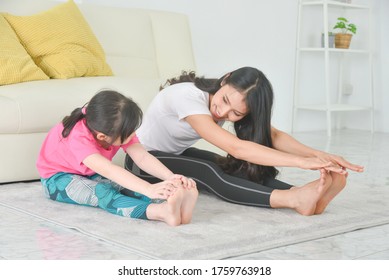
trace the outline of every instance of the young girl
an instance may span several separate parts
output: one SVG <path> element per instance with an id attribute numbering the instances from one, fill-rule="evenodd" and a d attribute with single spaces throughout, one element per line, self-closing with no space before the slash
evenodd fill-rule
<path id="1" fill-rule="evenodd" d="M 141 219 L 159 220 L 173 226 L 190 222 L 197 198 L 196 182 L 183 176 L 174 174 L 153 156 L 143 148 L 134 132 L 141 124 L 142 112 L 136 103 L 121 94 L 114 91 L 104 90 L 95 95 L 85 107 L 76 109 L 60 123 L 50 130 L 42 146 L 37 162 L 37 166 L 46 195 L 51 199 L 62 202 L 99 207 L 114 214 Z M 113 164 L 111 160 L 121 147 L 134 161 L 138 166 L 154 176 L 164 181 L 152 184 L 138 178 L 123 168 Z M 124 188 L 130 190 L 130 196 L 125 196 L 119 192 Z"/>
<path id="2" fill-rule="evenodd" d="M 302 144 L 287 134 L 271 126 L 271 115 L 273 100 L 272 86 L 263 73 L 257 69 L 250 67 L 244 67 L 228 73 L 219 79 L 210 79 L 198 77 L 193 73 L 184 73 L 179 77 L 168 80 L 167 85 L 155 98 L 149 107 L 142 125 L 137 131 L 141 144 L 173 171 L 195 178 L 199 185 L 207 188 L 226 201 L 248 205 L 277 208 L 291 208 L 303 215 L 321 214 L 330 202 L 345 186 L 347 173 L 346 168 L 359 172 L 363 172 L 363 167 L 350 163 L 341 157 L 310 148 Z M 296 187 L 275 179 L 278 172 L 275 166 L 295 167 L 320 170 L 320 178 L 301 187 Z M 189 147 L 201 138 L 227 152 L 227 157 Z M 221 127 L 225 121 L 234 122 L 235 133 L 231 133 Z M 129 157 L 126 157 L 126 168 L 132 170 L 135 166 Z M 138 174 L 148 180 L 147 175 Z M 158 140 L 153 136 L 158 134 Z"/>

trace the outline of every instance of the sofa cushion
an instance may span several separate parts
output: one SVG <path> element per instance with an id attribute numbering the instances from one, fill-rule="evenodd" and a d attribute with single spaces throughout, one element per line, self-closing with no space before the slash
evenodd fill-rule
<path id="1" fill-rule="evenodd" d="M 154 32 L 151 21 L 149 12 L 139 9 L 120 9 L 116 7 L 110 7 L 81 3 L 79 7 L 85 18 L 90 25 L 103 48 L 106 54 L 107 61 L 114 71 L 115 75 L 124 76 L 129 76 L 139 78 L 155 78 L 159 77 L 159 71 L 156 61 L 156 54 L 154 36 Z"/>
<path id="2" fill-rule="evenodd" d="M 39 68 L 38 68 L 26 51 L 20 43 L 16 35 L 1 13 L 0 15 L 0 86 L 3 85 L 16 83 L 35 80 L 44 80 L 50 78 Z"/>
<path id="3" fill-rule="evenodd" d="M 103 50 L 97 39 L 75 3 L 70 0 L 46 11 L 30 16 L 19 16 L 8 14 L 4 15 L 19 37 L 23 45 L 39 67 L 50 77 L 64 79 L 73 77 L 92 76 L 112 75 L 112 72 L 105 60 L 105 55 Z"/>
<path id="4" fill-rule="evenodd" d="M 32 133 L 46 132 L 57 123 L 59 122 L 74 109 L 82 106 L 91 99 L 94 94 L 103 89 L 111 89 L 116 90 L 127 96 L 132 97 L 140 106 L 144 110 L 158 91 L 161 81 L 157 79 L 135 79 L 110 76 L 106 77 L 92 77 L 74 78 L 65 80 L 57 79 L 52 79 L 49 81 L 38 81 L 22 83 L 18 84 L 18 86 L 10 85 L 3 86 L 0 92 L 0 119 L 5 121 L 0 121 L 0 130 L 1 134 Z"/>

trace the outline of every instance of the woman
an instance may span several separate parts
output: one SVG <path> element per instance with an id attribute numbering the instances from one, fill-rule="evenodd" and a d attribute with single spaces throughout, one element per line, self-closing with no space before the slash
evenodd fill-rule
<path id="1" fill-rule="evenodd" d="M 262 72 L 252 67 L 244 67 L 228 73 L 219 79 L 210 79 L 198 77 L 193 73 L 184 73 L 179 77 L 168 80 L 165 86 L 149 106 L 142 124 L 137 133 L 141 143 L 173 172 L 193 177 L 199 185 L 205 187 L 227 201 L 241 204 L 277 208 L 291 208 L 303 215 L 321 214 L 328 204 L 344 187 L 346 183 L 347 169 L 359 172 L 363 172 L 363 167 L 350 163 L 341 157 L 310 148 L 302 144 L 287 134 L 271 126 L 271 114 L 273 102 L 273 93 L 271 84 Z M 275 166 L 295 167 L 320 170 L 320 178 L 301 187 L 296 187 L 274 179 L 278 172 Z M 201 138 L 227 152 L 227 157 L 189 147 Z M 221 127 L 226 120 L 234 123 L 235 135 Z M 136 167 L 127 156 L 126 168 L 136 173 Z M 138 173 L 142 178 L 153 181 L 151 176 Z"/>

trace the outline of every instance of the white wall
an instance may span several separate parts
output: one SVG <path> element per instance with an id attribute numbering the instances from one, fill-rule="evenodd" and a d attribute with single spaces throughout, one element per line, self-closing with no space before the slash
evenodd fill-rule
<path id="1" fill-rule="evenodd" d="M 197 68 L 199 74 L 211 77 L 218 77 L 235 68 L 248 65 L 256 67 L 263 71 L 272 82 L 275 93 L 275 105 L 273 113 L 273 124 L 280 129 L 287 131 L 291 131 L 292 100 L 294 81 L 295 46 L 298 4 L 298 0 L 192 0 L 82 0 L 78 2 L 117 6 L 146 8 L 179 12 L 188 15 L 190 22 Z M 389 132 L 389 114 L 386 109 L 389 105 L 389 92 L 388 79 L 383 77 L 389 77 L 388 60 L 388 31 L 389 1 L 383 0 L 373 0 L 373 9 L 376 41 L 375 48 L 375 56 L 378 63 L 375 67 L 376 113 L 376 130 Z M 298 130 L 311 130 L 326 129 L 324 114 L 311 112 L 304 115 Z M 369 129 L 369 123 L 364 115 L 360 115 L 361 120 L 356 115 L 349 115 L 344 124 L 347 128 Z"/>
<path id="2" fill-rule="evenodd" d="M 378 131 L 389 132 L 389 112 L 388 108 L 389 104 L 389 27 L 389 1 L 385 0 L 376 0 L 374 6 L 377 17 L 376 25 L 377 27 L 377 41 L 375 57 L 376 62 L 374 75 L 376 88 L 376 95 L 377 121 L 376 127 Z"/>

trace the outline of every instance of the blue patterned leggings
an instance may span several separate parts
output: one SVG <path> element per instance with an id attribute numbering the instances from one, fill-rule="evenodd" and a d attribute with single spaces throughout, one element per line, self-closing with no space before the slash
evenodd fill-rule
<path id="1" fill-rule="evenodd" d="M 140 219 L 147 219 L 146 212 L 147 207 L 153 202 L 153 200 L 141 194 L 133 192 L 127 190 L 126 195 L 120 193 L 123 187 L 97 174 L 90 176 L 83 176 L 67 173 L 60 172 L 47 179 L 41 179 L 44 190 L 47 197 L 53 200 L 67 203 L 97 207 L 101 208 L 111 213 L 123 216 Z"/>

